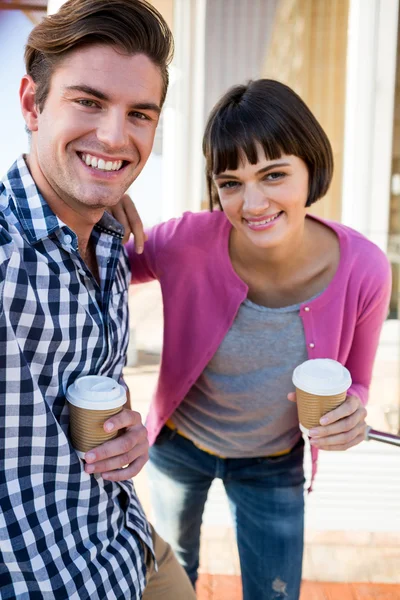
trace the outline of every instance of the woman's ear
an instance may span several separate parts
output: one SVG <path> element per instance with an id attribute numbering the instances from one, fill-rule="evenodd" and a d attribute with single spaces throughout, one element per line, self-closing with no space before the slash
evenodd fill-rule
<path id="1" fill-rule="evenodd" d="M 24 75 L 21 81 L 19 93 L 21 109 L 27 127 L 30 132 L 38 131 L 38 109 L 35 101 L 36 89 L 36 85 L 31 76 L 27 75 Z"/>

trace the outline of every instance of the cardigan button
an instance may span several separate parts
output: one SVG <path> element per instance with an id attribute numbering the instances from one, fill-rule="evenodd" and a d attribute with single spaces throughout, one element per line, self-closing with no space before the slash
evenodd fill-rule
<path id="1" fill-rule="evenodd" d="M 315 346 L 315 344 L 314 343 L 310 343 L 309 346 L 309 347 L 313 349 Z"/>
<path id="2" fill-rule="evenodd" d="M 310 307 L 306 306 L 304 309 L 305 312 L 309 312 L 310 311 Z"/>

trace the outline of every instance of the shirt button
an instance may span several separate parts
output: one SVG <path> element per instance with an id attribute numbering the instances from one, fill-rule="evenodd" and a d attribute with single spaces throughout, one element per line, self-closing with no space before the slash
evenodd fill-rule
<path id="1" fill-rule="evenodd" d="M 72 242 L 72 238 L 69 234 L 65 235 L 63 241 L 66 245 L 70 245 Z"/>
<path id="2" fill-rule="evenodd" d="M 305 312 L 309 312 L 310 310 L 310 309 L 307 305 L 304 309 Z"/>
<path id="3" fill-rule="evenodd" d="M 315 344 L 314 343 L 310 343 L 309 346 L 309 347 L 313 349 L 315 346 Z"/>

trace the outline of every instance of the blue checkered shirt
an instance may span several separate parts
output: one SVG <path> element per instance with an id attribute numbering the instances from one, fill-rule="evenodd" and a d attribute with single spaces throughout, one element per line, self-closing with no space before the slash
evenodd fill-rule
<path id="1" fill-rule="evenodd" d="M 130 276 L 128 262 L 121 245 L 122 231 L 120 226 L 107 212 L 94 228 L 92 236 L 95 245 L 101 284 L 97 283 L 79 255 L 76 235 L 53 213 L 36 188 L 24 160 L 21 156 L 0 184 L 0 563 L 0 599 L 92 600 L 141 599 L 145 583 L 144 551 L 141 539 L 152 549 L 149 527 L 130 480 L 117 483 L 103 480 L 101 476 L 86 474 L 81 461 L 71 446 L 68 431 L 69 416 L 65 396 L 66 389 L 79 376 L 98 374 L 120 379 L 128 342 L 128 309 L 127 294 Z"/>

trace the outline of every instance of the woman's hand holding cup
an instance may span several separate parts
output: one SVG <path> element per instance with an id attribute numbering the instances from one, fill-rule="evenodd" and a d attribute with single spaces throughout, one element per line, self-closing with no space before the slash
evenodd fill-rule
<path id="1" fill-rule="evenodd" d="M 344 395 L 340 400 L 340 393 L 345 393 L 351 384 L 351 378 L 349 372 L 336 361 L 328 359 L 314 359 L 300 365 L 295 371 L 293 377 L 297 392 L 288 394 L 288 400 L 298 402 L 299 421 L 309 436 L 311 445 L 320 449 L 342 451 L 356 445 L 365 439 L 366 424 L 365 420 L 367 412 L 358 397 L 350 395 Z M 331 404 L 337 403 L 336 407 Z"/>
<path id="2" fill-rule="evenodd" d="M 366 419 L 367 411 L 357 396 L 347 396 L 345 402 L 337 408 L 329 412 L 320 420 L 321 426 L 315 427 L 309 430 L 310 444 L 320 449 L 342 451 L 358 444 L 365 439 Z"/>

